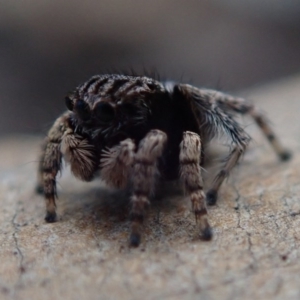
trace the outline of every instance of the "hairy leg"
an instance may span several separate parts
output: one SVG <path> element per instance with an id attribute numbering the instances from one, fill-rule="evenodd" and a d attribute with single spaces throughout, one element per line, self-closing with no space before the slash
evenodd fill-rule
<path id="1" fill-rule="evenodd" d="M 38 186 L 37 190 L 43 192 L 45 197 L 46 203 L 46 213 L 45 220 L 48 222 L 56 222 L 56 205 L 55 201 L 56 193 L 56 175 L 61 169 L 62 154 L 60 150 L 60 144 L 64 133 L 66 129 L 68 115 L 64 114 L 56 120 L 53 126 L 50 130 L 44 144 L 39 166 L 38 173 Z"/>
<path id="2" fill-rule="evenodd" d="M 208 205 L 215 205 L 217 200 L 218 195 L 218 191 L 224 180 L 227 177 L 238 162 L 243 153 L 244 153 L 249 142 L 249 141 L 250 140 L 245 137 L 245 143 L 240 145 L 238 145 L 234 148 L 226 159 L 225 165 L 222 168 L 219 172 L 214 180 L 212 187 L 209 190 L 206 195 L 206 200 Z"/>
<path id="3" fill-rule="evenodd" d="M 75 177 L 81 180 L 86 181 L 92 181 L 94 174 L 98 167 L 98 162 L 99 156 L 98 156 L 94 147 L 87 139 L 77 134 L 75 134 L 72 128 L 67 128 L 62 138 L 61 145 L 61 151 L 63 155 L 66 162 L 70 164 L 71 170 Z"/>
<path id="4" fill-rule="evenodd" d="M 200 161 L 201 155 L 201 141 L 199 135 L 195 133 L 186 131 L 183 135 L 183 139 L 180 145 L 180 156 L 179 160 L 180 166 L 180 177 L 183 183 L 185 190 L 188 194 L 192 203 L 192 208 L 195 215 L 196 221 L 200 231 L 200 237 L 205 240 L 210 240 L 212 237 L 212 231 L 207 219 L 207 212 L 205 200 L 205 195 L 203 191 L 203 181 L 201 175 Z"/>
<path id="5" fill-rule="evenodd" d="M 283 160 L 288 160 L 291 156 L 289 152 L 284 149 L 269 126 L 265 117 L 252 105 L 240 98 L 236 98 L 217 91 L 205 89 L 200 89 L 187 84 L 179 84 L 174 87 L 174 91 L 181 93 L 182 97 L 188 102 L 198 124 L 202 138 L 208 141 L 214 136 L 221 132 L 230 137 L 235 147 L 228 157 L 224 166 L 217 176 L 212 187 L 207 194 L 207 204 L 214 205 L 217 200 L 218 190 L 226 177 L 236 164 L 248 145 L 250 140 L 249 136 L 245 132 L 233 118 L 231 113 L 235 112 L 243 114 L 247 113 L 251 115 L 267 137 L 279 157 Z"/>
<path id="6" fill-rule="evenodd" d="M 131 139 L 126 139 L 116 146 L 104 151 L 103 152 L 100 162 L 101 178 L 108 184 L 118 188 L 124 188 L 128 183 L 128 179 L 131 175 L 133 162 L 134 158 L 134 153 L 135 145 Z"/>
<path id="7" fill-rule="evenodd" d="M 244 115 L 250 115 L 254 120 L 268 140 L 279 158 L 283 161 L 288 161 L 291 157 L 291 153 L 283 147 L 276 135 L 270 126 L 268 121 L 265 115 L 256 107 L 252 104 L 248 102 L 244 99 L 235 97 L 219 92 L 211 90 L 200 90 L 204 93 L 209 97 L 211 102 L 213 102 L 218 106 L 225 111 L 230 111 L 238 113 Z M 228 175 L 232 168 L 234 167 L 245 150 L 249 141 L 245 135 L 240 130 L 240 134 L 243 138 L 244 143 L 240 143 L 230 154 L 224 167 L 220 172 L 217 177 L 212 188 L 208 191 L 207 196 L 207 200 L 208 204 L 213 205 L 216 203 L 218 190 L 221 185 L 223 181 Z"/>
<path id="8" fill-rule="evenodd" d="M 56 192 L 56 179 L 57 173 L 61 170 L 62 156 L 71 164 L 71 169 L 74 175 L 81 179 L 86 181 L 91 179 L 97 167 L 97 160 L 95 156 L 95 152 L 93 146 L 89 145 L 88 141 L 82 137 L 74 134 L 69 121 L 69 113 L 65 113 L 56 120 L 49 132 L 44 145 L 38 172 L 38 185 L 39 189 L 43 191 L 46 202 L 46 215 L 45 220 L 48 222 L 56 222 L 56 207 L 55 198 L 57 197 Z"/>
<path id="9" fill-rule="evenodd" d="M 209 97 L 211 101 L 215 102 L 219 106 L 226 111 L 230 110 L 231 111 L 244 115 L 250 115 L 254 120 L 268 140 L 279 158 L 283 161 L 289 160 L 292 154 L 284 148 L 269 124 L 268 120 L 264 114 L 255 106 L 242 98 L 234 97 L 224 93 L 216 91 L 211 90 L 201 89 L 202 93 L 206 94 L 206 97 Z"/>
<path id="10" fill-rule="evenodd" d="M 140 143 L 134 160 L 132 176 L 132 180 L 133 194 L 131 198 L 131 202 L 132 206 L 131 211 L 131 226 L 130 245 L 135 247 L 139 245 L 141 236 L 142 225 L 146 208 L 149 203 L 149 197 L 153 192 L 154 194 L 155 182 L 158 175 L 158 160 L 161 156 L 167 140 L 167 136 L 164 132 L 157 130 L 151 130 Z"/>
<path id="11" fill-rule="evenodd" d="M 43 178 L 43 171 L 44 159 L 48 138 L 44 140 L 44 141 L 41 148 L 41 151 L 38 162 L 37 178 L 37 182 L 35 190 L 37 194 L 44 195 Z"/>

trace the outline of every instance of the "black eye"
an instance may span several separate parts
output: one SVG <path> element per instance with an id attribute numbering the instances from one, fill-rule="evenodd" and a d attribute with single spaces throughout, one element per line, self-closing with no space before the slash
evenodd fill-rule
<path id="1" fill-rule="evenodd" d="M 88 120 L 90 117 L 90 109 L 87 103 L 84 101 L 80 99 L 78 100 L 77 100 L 75 104 L 74 109 L 78 115 L 80 119 L 82 119 L 84 121 Z"/>
<path id="2" fill-rule="evenodd" d="M 73 111 L 74 106 L 73 102 L 69 96 L 66 96 L 65 99 L 65 103 L 67 108 L 71 111 Z"/>
<path id="3" fill-rule="evenodd" d="M 115 113 L 114 108 L 108 103 L 104 102 L 100 102 L 98 103 L 97 103 L 94 109 L 94 112 L 96 117 L 98 121 L 107 123 L 113 120 L 115 115 Z"/>

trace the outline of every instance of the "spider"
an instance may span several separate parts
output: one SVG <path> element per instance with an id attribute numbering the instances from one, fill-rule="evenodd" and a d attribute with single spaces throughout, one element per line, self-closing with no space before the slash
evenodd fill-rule
<path id="1" fill-rule="evenodd" d="M 286 162 L 290 157 L 290 153 L 282 147 L 263 114 L 253 105 L 241 98 L 234 97 L 218 91 L 198 88 L 188 84 L 169 82 L 163 82 L 144 76 L 97 75 L 80 85 L 64 99 L 68 110 L 57 119 L 47 135 L 40 160 L 38 190 L 43 193 L 46 201 L 46 222 L 56 222 L 56 175 L 61 170 L 62 158 L 69 163 L 74 176 L 84 181 L 91 181 L 97 173 L 107 183 L 119 189 L 129 188 L 131 192 L 131 231 L 129 241 L 130 246 L 138 246 L 140 243 L 144 216 L 150 197 L 154 195 L 157 184 L 164 180 L 180 179 L 184 189 L 191 202 L 196 221 L 196 230 L 202 240 L 212 239 L 212 230 L 208 221 L 206 204 L 211 205 L 216 203 L 220 186 L 237 163 L 249 144 L 250 138 L 234 118 L 234 114 L 250 115 L 260 128 L 281 160 Z M 201 169 L 205 155 L 205 148 L 214 136 L 221 132 L 228 136 L 232 143 L 232 148 L 206 195 L 203 190 L 203 183 Z"/>

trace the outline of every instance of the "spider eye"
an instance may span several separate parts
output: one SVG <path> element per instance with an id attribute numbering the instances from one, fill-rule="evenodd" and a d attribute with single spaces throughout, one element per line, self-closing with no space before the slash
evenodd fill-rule
<path id="1" fill-rule="evenodd" d="M 131 117 L 135 115 L 137 115 L 138 111 L 137 107 L 134 105 L 130 103 L 123 103 L 121 107 L 122 111 L 122 113 L 126 115 L 127 116 Z"/>
<path id="2" fill-rule="evenodd" d="M 68 110 L 73 111 L 74 106 L 73 102 L 69 96 L 66 96 L 65 98 L 65 102 L 66 106 L 68 109 Z"/>
<path id="3" fill-rule="evenodd" d="M 100 102 L 98 103 L 97 103 L 94 109 L 94 112 L 98 120 L 98 121 L 107 123 L 113 120 L 115 115 L 115 113 L 114 109 L 109 103 L 105 102 Z"/>
<path id="4" fill-rule="evenodd" d="M 80 119 L 82 119 L 84 121 L 88 120 L 90 117 L 90 109 L 87 103 L 81 99 L 78 99 L 75 104 L 74 109 L 78 115 Z"/>

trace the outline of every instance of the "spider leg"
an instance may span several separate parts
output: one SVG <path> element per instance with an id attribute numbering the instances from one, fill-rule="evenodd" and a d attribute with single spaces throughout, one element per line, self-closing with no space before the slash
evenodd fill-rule
<path id="1" fill-rule="evenodd" d="M 264 114 L 254 105 L 246 101 L 245 99 L 231 96 L 227 94 L 220 92 L 211 90 L 201 89 L 201 93 L 206 93 L 210 97 L 210 101 L 213 101 L 219 106 L 225 110 L 235 112 L 244 115 L 250 115 L 254 120 L 268 140 L 276 153 L 280 159 L 280 160 L 285 161 L 289 160 L 291 157 L 291 153 L 283 147 L 276 135 L 269 124 L 268 120 Z"/>
<path id="2" fill-rule="evenodd" d="M 214 90 L 202 89 L 186 84 L 179 84 L 174 87 L 174 92 L 180 93 L 187 102 L 188 102 L 198 124 L 201 135 L 208 141 L 220 132 L 224 133 L 230 137 L 235 146 L 233 150 L 227 158 L 224 166 L 217 176 L 212 187 L 207 194 L 207 203 L 212 206 L 216 203 L 218 191 L 222 183 L 232 169 L 236 164 L 248 145 L 250 140 L 249 136 L 245 132 L 233 118 L 231 112 L 237 112 L 243 114 L 247 113 L 251 115 L 267 137 L 279 157 L 283 160 L 288 160 L 291 156 L 289 152 L 282 147 L 269 125 L 264 115 L 257 110 L 254 106 L 248 103 L 243 99 L 233 97 Z"/>
<path id="3" fill-rule="evenodd" d="M 57 197 L 56 188 L 56 179 L 57 173 L 61 170 L 62 156 L 64 155 L 65 159 L 70 162 L 73 174 L 82 180 L 90 180 L 97 166 L 94 154 L 94 148 L 83 137 L 74 134 L 73 130 L 70 126 L 69 118 L 70 116 L 68 112 L 57 119 L 49 132 L 43 149 L 39 167 L 38 176 L 39 184 L 37 189 L 42 190 L 44 194 L 46 202 L 46 213 L 45 220 L 48 222 L 56 222 L 56 207 L 55 198 Z"/>
<path id="4" fill-rule="evenodd" d="M 264 114 L 261 112 L 254 106 L 251 109 L 251 104 L 248 112 L 253 118 L 264 134 L 273 148 L 277 155 L 281 161 L 288 161 L 291 157 L 292 156 L 291 152 L 284 148 L 276 135 L 270 126 L 268 121 Z"/>
<path id="5" fill-rule="evenodd" d="M 235 147 L 226 160 L 225 164 L 217 176 L 213 185 L 206 195 L 206 200 L 208 205 L 214 205 L 217 200 L 218 191 L 222 183 L 236 164 L 248 145 L 250 140 L 249 136 L 246 133 L 234 119 L 216 102 L 215 96 L 219 92 L 209 90 L 199 89 L 193 86 L 185 84 L 180 84 L 175 86 L 174 90 L 180 92 L 184 99 L 188 102 L 197 122 L 198 122 L 199 129 L 202 139 L 207 142 L 213 137 L 222 132 L 230 137 Z"/>
<path id="6" fill-rule="evenodd" d="M 57 173 L 61 170 L 62 154 L 60 150 L 60 145 L 62 137 L 66 128 L 67 115 L 63 115 L 55 121 L 53 126 L 50 130 L 43 146 L 41 158 L 39 163 L 38 174 L 38 180 L 37 191 L 43 193 L 45 197 L 46 203 L 46 213 L 45 220 L 48 222 L 56 222 L 56 205 L 55 201 L 56 193 L 56 180 L 55 180 Z"/>
<path id="7" fill-rule="evenodd" d="M 219 189 L 225 178 L 229 175 L 231 171 L 235 166 L 245 151 L 249 143 L 250 139 L 245 136 L 244 139 L 244 143 L 238 144 L 234 148 L 226 159 L 225 165 L 223 167 L 219 172 L 216 177 L 211 188 L 209 190 L 206 195 L 206 200 L 208 205 L 215 205 L 217 200 L 218 192 Z"/>
<path id="8" fill-rule="evenodd" d="M 83 181 L 92 181 L 94 174 L 98 167 L 98 156 L 94 147 L 87 139 L 78 134 L 75 134 L 72 128 L 68 128 L 64 133 L 61 142 L 61 146 L 60 148 L 66 162 L 70 163 L 71 171 L 75 177 Z"/>
<path id="9" fill-rule="evenodd" d="M 139 144 L 137 152 L 134 160 L 132 176 L 133 194 L 131 198 L 131 202 L 132 206 L 131 211 L 131 226 L 130 245 L 134 247 L 138 246 L 140 242 L 142 225 L 146 208 L 149 203 L 149 196 L 154 193 L 155 182 L 159 174 L 158 169 L 158 160 L 162 155 L 167 139 L 167 137 L 165 133 L 159 130 L 151 130 Z"/>
<path id="10" fill-rule="evenodd" d="M 210 240 L 212 237 L 212 231 L 207 219 L 207 212 L 205 200 L 205 195 L 203 191 L 203 181 L 201 175 L 200 161 L 201 155 L 201 142 L 200 138 L 198 134 L 191 132 L 187 131 L 183 133 L 183 139 L 180 145 L 180 155 L 179 159 L 180 167 L 180 177 L 183 183 L 184 188 L 189 195 L 190 199 L 192 203 L 192 208 L 195 215 L 196 221 L 199 227 L 200 231 L 200 235 L 203 240 Z"/>
<path id="11" fill-rule="evenodd" d="M 135 146 L 134 142 L 130 139 L 122 140 L 119 145 L 113 147 L 105 151 L 103 151 L 102 156 L 100 162 L 101 178 L 108 184 L 118 188 L 124 188 L 128 183 L 128 179 L 131 174 L 134 157 L 134 152 Z"/>
<path id="12" fill-rule="evenodd" d="M 37 183 L 35 188 L 35 192 L 38 194 L 42 195 L 44 194 L 43 181 L 43 170 L 44 158 L 48 139 L 45 139 L 43 143 L 41 149 L 41 151 L 38 162 Z"/>

